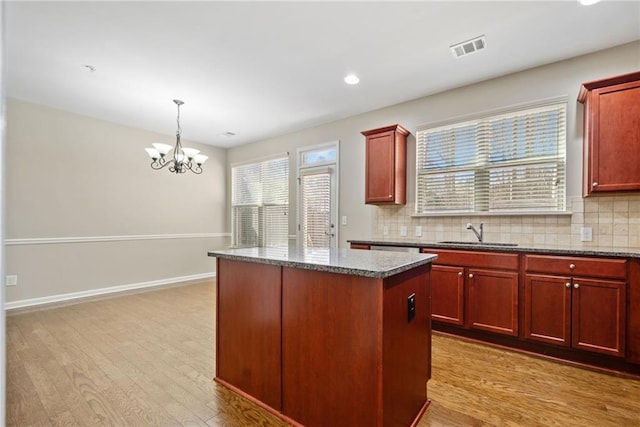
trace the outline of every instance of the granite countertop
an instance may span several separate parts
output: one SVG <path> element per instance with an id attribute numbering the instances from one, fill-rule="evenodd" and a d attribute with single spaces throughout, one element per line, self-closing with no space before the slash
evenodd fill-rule
<path id="1" fill-rule="evenodd" d="M 413 239 L 399 240 L 357 240 L 348 240 L 349 243 L 360 244 L 386 246 L 419 247 L 426 247 L 436 249 L 456 249 L 522 253 L 540 253 L 562 255 L 567 255 L 609 257 L 640 258 L 640 249 L 628 248 L 604 247 L 581 247 L 561 246 L 539 245 L 521 244 L 515 245 L 491 244 L 491 242 L 480 244 L 476 242 L 459 242 L 453 243 L 431 242 Z"/>
<path id="2" fill-rule="evenodd" d="M 375 278 L 386 278 L 422 265 L 432 263 L 438 256 L 431 254 L 407 253 L 342 249 L 312 248 L 298 248 L 294 246 L 288 247 L 258 247 L 208 251 L 208 256 L 244 261 L 254 262 L 289 267 Z"/>

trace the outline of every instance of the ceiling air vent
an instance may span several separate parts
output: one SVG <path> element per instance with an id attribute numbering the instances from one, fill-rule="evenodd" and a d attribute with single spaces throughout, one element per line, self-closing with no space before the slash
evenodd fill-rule
<path id="1" fill-rule="evenodd" d="M 486 48 L 486 40 L 484 35 L 483 35 L 467 41 L 466 41 L 450 46 L 451 52 L 455 58 L 459 58 L 475 52 Z"/>

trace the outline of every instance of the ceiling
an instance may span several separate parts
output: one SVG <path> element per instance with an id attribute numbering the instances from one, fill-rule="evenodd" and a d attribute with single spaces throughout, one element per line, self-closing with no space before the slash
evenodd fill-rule
<path id="1" fill-rule="evenodd" d="M 454 88 L 640 39 L 640 1 L 606 1 L 585 8 L 573 0 L 560 1 L 334 2 L 190 2 L 176 1 L 108 2 L 5 1 L 5 83 L 8 96 L 100 119 L 171 135 L 176 131 L 176 107 L 171 100 L 177 98 L 186 102 L 181 111 L 183 138 L 225 148 L 277 136 Z M 485 34 L 487 49 L 455 60 L 448 46 Z M 360 76 L 359 85 L 346 85 L 342 78 L 350 72 Z"/>

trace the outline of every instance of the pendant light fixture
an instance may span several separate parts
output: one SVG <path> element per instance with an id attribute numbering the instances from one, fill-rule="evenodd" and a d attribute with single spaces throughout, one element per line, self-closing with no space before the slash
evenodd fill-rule
<path id="1" fill-rule="evenodd" d="M 188 170 L 196 174 L 202 174 L 202 165 L 209 157 L 198 153 L 200 150 L 182 147 L 180 139 L 181 135 L 180 118 L 180 107 L 184 102 L 176 99 L 172 101 L 177 105 L 177 122 L 176 141 L 175 148 L 168 144 L 158 143 L 153 143 L 153 148 L 145 148 L 152 160 L 151 168 L 155 170 L 159 170 L 168 166 L 168 171 L 178 174 L 184 173 Z M 173 156 L 166 156 L 173 149 Z"/>

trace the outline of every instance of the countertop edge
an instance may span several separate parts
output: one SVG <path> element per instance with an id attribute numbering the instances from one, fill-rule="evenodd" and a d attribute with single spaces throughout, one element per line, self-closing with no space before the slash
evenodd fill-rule
<path id="1" fill-rule="evenodd" d="M 534 253 L 543 254 L 570 255 L 608 257 L 633 258 L 640 259 L 640 249 L 635 252 L 630 250 L 611 248 L 597 248 L 591 249 L 587 248 L 545 247 L 537 247 L 524 245 L 512 246 L 506 246 L 486 244 L 481 245 L 472 243 L 467 244 L 459 243 L 452 244 L 432 242 L 412 242 L 350 239 L 346 241 L 350 243 L 383 246 L 393 246 L 408 247 L 440 249 L 461 250 L 470 250 L 490 252 Z"/>
<path id="2" fill-rule="evenodd" d="M 279 266 L 296 268 L 333 273 L 380 279 L 384 279 L 426 264 L 431 264 L 438 256 L 434 254 L 424 254 L 425 258 L 409 262 L 387 270 L 374 270 L 322 264 L 301 261 L 285 260 L 263 257 L 257 257 L 214 251 L 209 251 L 207 256 L 212 257 L 241 261 L 258 263 Z"/>

